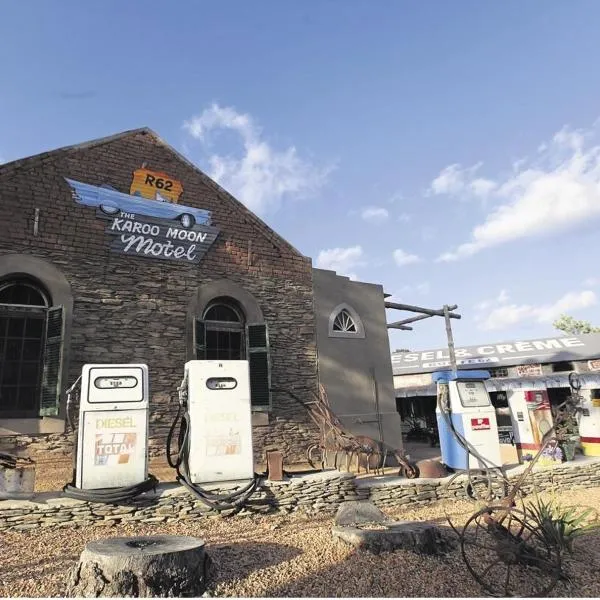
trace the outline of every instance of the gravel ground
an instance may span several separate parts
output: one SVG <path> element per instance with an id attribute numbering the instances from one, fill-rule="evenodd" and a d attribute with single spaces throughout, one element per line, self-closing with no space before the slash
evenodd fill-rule
<path id="1" fill-rule="evenodd" d="M 86 542 L 98 538 L 121 535 L 181 534 L 199 536 L 207 542 L 209 553 L 217 565 L 217 571 L 210 587 L 212 596 L 260 597 L 481 597 L 482 591 L 467 570 L 457 549 L 442 557 L 427 557 L 404 551 L 375 555 L 356 551 L 332 539 L 330 531 L 333 519 L 303 515 L 265 516 L 229 519 L 214 518 L 166 525 L 136 524 L 109 527 L 97 526 L 84 529 L 65 528 L 22 533 L 4 532 L 0 540 L 3 559 L 0 565 L 0 597 L 36 597 L 61 596 L 68 571 L 76 562 Z M 573 582 L 560 584 L 552 594 L 558 597 L 600 597 L 600 534 L 585 537 L 576 553 L 578 559 L 566 565 Z M 446 527 L 446 510 L 455 524 L 463 523 L 474 510 L 473 504 L 465 502 L 437 504 L 413 510 L 385 511 L 394 518 L 432 521 Z M 561 493 L 560 498 L 564 504 L 600 506 L 600 489 Z"/>

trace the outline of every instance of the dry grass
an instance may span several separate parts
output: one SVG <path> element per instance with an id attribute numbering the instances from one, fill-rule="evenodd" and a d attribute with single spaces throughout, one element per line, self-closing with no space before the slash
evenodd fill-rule
<path id="1" fill-rule="evenodd" d="M 9 531 L 1 535 L 0 548 L 3 558 L 0 568 L 0 595 L 7 597 L 29 597 L 60 596 L 70 568 L 75 564 L 87 541 L 103 537 L 127 535 L 175 534 L 198 536 L 206 541 L 209 553 L 218 566 L 210 591 L 213 596 L 314 597 L 481 597 L 482 591 L 467 570 L 457 549 L 442 557 L 427 557 L 404 551 L 375 555 L 356 551 L 333 540 L 330 531 L 332 518 L 290 515 L 283 516 L 226 519 L 216 518 L 170 524 L 135 524 L 79 529 L 68 528 L 18 533 Z M 600 597 L 600 534 L 583 539 L 575 560 L 566 565 L 573 583 L 561 583 L 552 594 L 561 597 Z M 417 509 L 385 511 L 395 518 L 434 521 L 445 527 L 447 511 L 455 524 L 463 523 L 474 510 L 473 504 L 466 502 L 438 503 Z M 600 505 L 600 489 L 560 493 L 561 501 L 568 504 Z"/>

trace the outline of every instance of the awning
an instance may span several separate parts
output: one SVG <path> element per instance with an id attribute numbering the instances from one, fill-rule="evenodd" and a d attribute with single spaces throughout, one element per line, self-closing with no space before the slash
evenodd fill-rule
<path id="1" fill-rule="evenodd" d="M 536 377 L 520 378 L 493 378 L 485 381 L 486 388 L 488 392 L 495 392 L 519 389 L 537 390 L 561 388 L 570 388 L 569 380 L 567 375 L 556 374 Z M 397 388 L 395 394 L 397 398 L 402 398 L 422 396 L 436 396 L 437 390 L 435 384 L 432 383 L 426 386 L 413 386 L 405 388 Z M 579 374 L 579 379 L 582 385 L 582 389 L 591 389 L 600 388 L 600 373 L 598 374 Z"/>

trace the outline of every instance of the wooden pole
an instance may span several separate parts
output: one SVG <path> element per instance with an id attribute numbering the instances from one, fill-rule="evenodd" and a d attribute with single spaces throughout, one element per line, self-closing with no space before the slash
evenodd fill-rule
<path id="1" fill-rule="evenodd" d="M 454 345 L 453 335 L 451 327 L 450 314 L 450 308 L 448 305 L 444 305 L 443 310 L 445 321 L 449 352 L 451 367 L 453 372 L 457 372 L 457 366 Z"/>

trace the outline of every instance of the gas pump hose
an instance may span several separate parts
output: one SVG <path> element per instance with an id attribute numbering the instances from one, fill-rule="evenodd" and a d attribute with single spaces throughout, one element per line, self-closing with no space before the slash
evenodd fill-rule
<path id="1" fill-rule="evenodd" d="M 183 402 L 180 401 L 177 414 L 172 424 L 167 437 L 166 450 L 168 464 L 177 471 L 176 480 L 202 502 L 210 508 L 220 512 L 228 510 L 238 511 L 248 503 L 251 497 L 258 489 L 261 477 L 255 473 L 253 479 L 246 485 L 228 494 L 217 494 L 203 488 L 196 484 L 192 483 L 189 471 L 189 449 L 190 445 L 189 434 L 189 413 L 184 407 Z M 171 449 L 173 439 L 178 423 L 179 425 L 177 457 L 174 461 Z"/>
<path id="2" fill-rule="evenodd" d="M 132 486 L 119 487 L 88 490 L 77 488 L 75 484 L 76 470 L 76 459 L 78 448 L 77 436 L 75 434 L 75 429 L 70 411 L 71 405 L 71 397 L 76 387 L 81 379 L 81 375 L 67 392 L 67 400 L 66 411 L 67 421 L 73 435 L 73 478 L 72 482 L 65 485 L 62 490 L 64 495 L 71 498 L 84 501 L 91 502 L 111 504 L 116 504 L 128 501 L 143 493 L 157 488 L 158 480 L 154 475 L 149 474 L 146 480 Z"/>

